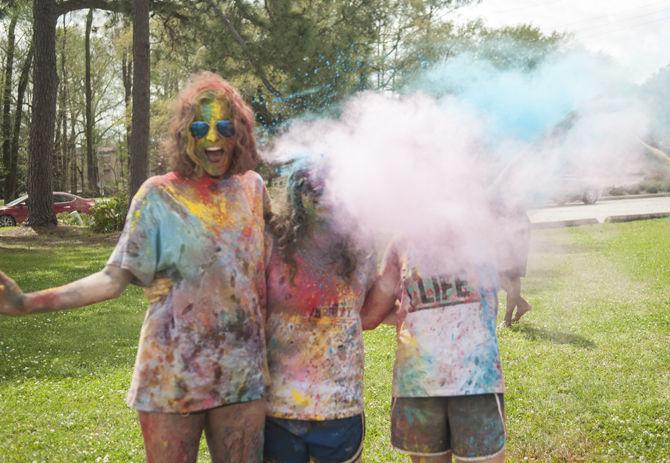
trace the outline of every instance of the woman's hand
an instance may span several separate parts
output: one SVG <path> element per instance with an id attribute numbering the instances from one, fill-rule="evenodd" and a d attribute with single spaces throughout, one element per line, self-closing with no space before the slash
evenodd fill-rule
<path id="1" fill-rule="evenodd" d="M 0 270 L 0 314 L 12 316 L 24 315 L 24 294 L 18 285 L 10 278 L 2 272 Z"/>

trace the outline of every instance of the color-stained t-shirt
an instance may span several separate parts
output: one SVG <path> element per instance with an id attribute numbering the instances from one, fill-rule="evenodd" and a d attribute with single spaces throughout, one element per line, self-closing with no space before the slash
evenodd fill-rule
<path id="1" fill-rule="evenodd" d="M 397 349 L 394 370 L 393 397 L 421 397 L 454 396 L 504 392 L 504 384 L 496 333 L 497 299 L 497 281 L 494 268 L 480 268 L 449 274 L 422 275 L 413 264 L 411 245 L 403 249 L 391 249 L 391 258 L 396 258 L 401 270 L 403 298 L 409 298 L 410 304 L 403 303 L 397 315 Z"/>
<path id="2" fill-rule="evenodd" d="M 255 400 L 263 396 L 268 378 L 265 351 L 264 319 L 266 287 L 265 282 L 266 257 L 264 215 L 268 204 L 264 182 L 257 173 L 250 171 L 217 180 L 206 176 L 198 179 L 184 178 L 175 173 L 150 178 L 141 187 L 132 202 L 123 233 L 108 263 L 129 270 L 133 275 L 133 282 L 144 287 L 151 301 L 142 327 L 134 372 L 127 400 L 130 406 L 141 411 L 186 413 L 238 402 Z"/>
<path id="3" fill-rule="evenodd" d="M 290 267 L 284 262 L 280 251 L 273 249 L 268 270 L 268 360 L 271 378 L 271 384 L 268 396 L 268 415 L 281 418 L 307 420 L 327 420 L 354 416 L 363 413 L 363 378 L 364 356 L 360 312 L 366 294 L 376 275 L 375 256 L 356 255 L 357 264 L 350 280 L 338 275 L 337 264 L 339 253 L 336 243 L 343 240 L 325 227 L 314 233 L 301 244 L 295 254 L 296 272 L 292 282 Z"/>

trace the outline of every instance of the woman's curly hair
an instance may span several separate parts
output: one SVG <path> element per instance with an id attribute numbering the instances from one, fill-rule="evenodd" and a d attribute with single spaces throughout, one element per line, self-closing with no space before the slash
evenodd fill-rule
<path id="1" fill-rule="evenodd" d="M 310 170 L 306 168 L 298 168 L 290 174 L 287 183 L 287 195 L 288 203 L 286 212 L 281 215 L 272 217 L 270 224 L 270 229 L 275 239 L 275 243 L 285 263 L 289 266 L 291 283 L 297 273 L 297 264 L 294 256 L 296 251 L 301 245 L 303 239 L 309 235 L 310 229 L 310 223 L 307 212 L 303 203 L 303 193 L 319 199 L 323 191 L 310 176 Z M 347 281 L 351 279 L 357 265 L 356 253 L 349 239 L 343 236 L 340 240 L 334 243 L 330 251 L 330 256 L 337 267 L 336 274 Z"/>
<path id="2" fill-rule="evenodd" d="M 190 136 L 190 126 L 194 119 L 197 107 L 201 100 L 200 96 L 205 93 L 210 92 L 217 96 L 222 96 L 228 100 L 232 113 L 232 120 L 235 131 L 236 144 L 229 173 L 241 173 L 255 168 L 259 158 L 253 133 L 254 123 L 254 113 L 233 86 L 218 75 L 211 72 L 202 72 L 193 76 L 185 87 L 176 98 L 173 107 L 173 114 L 169 126 L 167 138 L 163 144 L 163 149 L 170 161 L 171 169 L 186 177 L 192 177 L 198 174 L 199 167 L 189 158 L 187 151 L 188 141 Z"/>

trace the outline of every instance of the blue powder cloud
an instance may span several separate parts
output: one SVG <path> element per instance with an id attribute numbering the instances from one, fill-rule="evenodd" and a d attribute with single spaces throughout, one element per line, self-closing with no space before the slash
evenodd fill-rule
<path id="1" fill-rule="evenodd" d="M 532 56 L 532 51 L 517 43 L 514 47 L 502 47 L 503 52 L 513 50 L 522 58 L 503 67 L 491 59 L 495 54 L 464 52 L 432 67 L 416 78 L 405 90 L 409 92 L 420 91 L 436 97 L 450 95 L 469 105 L 482 114 L 489 125 L 488 131 L 492 141 L 501 137 L 533 142 L 549 132 L 572 112 L 590 104 L 593 100 L 615 95 L 630 94 L 637 90 L 637 86 L 628 80 L 621 69 L 607 57 L 575 49 L 556 52 L 541 58 L 531 66 L 524 66 L 524 56 Z"/>

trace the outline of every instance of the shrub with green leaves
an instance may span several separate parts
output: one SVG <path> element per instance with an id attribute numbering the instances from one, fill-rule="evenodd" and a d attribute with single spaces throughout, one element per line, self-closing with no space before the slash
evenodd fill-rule
<path id="1" fill-rule="evenodd" d="M 118 195 L 109 199 L 99 201 L 91 208 L 90 213 L 92 220 L 91 227 L 93 231 L 103 233 L 117 231 L 122 231 L 128 210 L 128 202 L 125 196 Z"/>

